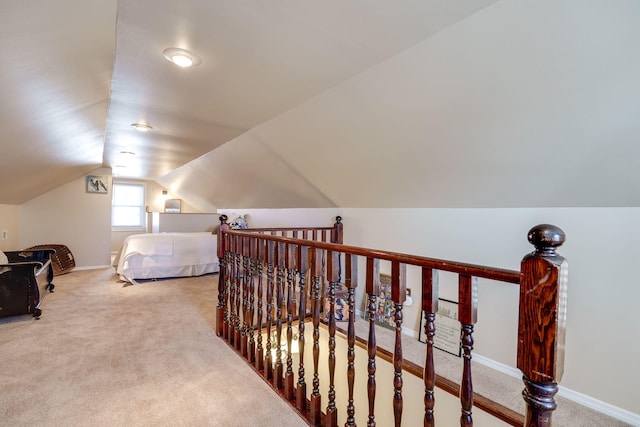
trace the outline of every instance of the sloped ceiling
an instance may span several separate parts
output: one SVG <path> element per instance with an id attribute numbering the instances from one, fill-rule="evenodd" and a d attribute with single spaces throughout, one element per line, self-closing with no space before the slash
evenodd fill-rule
<path id="1" fill-rule="evenodd" d="M 51 190 L 99 167 L 102 163 L 105 128 L 113 64 L 116 5 L 114 1 L 93 0 L 23 1 L 2 1 L 0 8 L 0 49 L 3 57 L 0 74 L 0 204 L 20 204 L 38 195 Z"/>
<path id="2" fill-rule="evenodd" d="M 639 206 L 638 182 L 640 89 L 640 61 L 635 40 L 640 40 L 640 7 L 634 2 L 500 2 L 439 33 L 319 95 L 280 116 L 253 129 L 215 151 L 161 178 L 161 182 L 186 195 L 196 191 L 201 200 L 220 200 L 230 207 L 264 207 L 276 191 L 254 191 L 250 186 L 256 180 L 249 174 L 217 167 L 222 163 L 239 164 L 253 149 L 262 153 L 255 165 L 261 171 L 286 165 L 289 181 L 308 184 L 313 199 L 290 198 L 291 207 L 314 206 L 371 207 L 493 207 L 570 206 Z M 206 168 L 211 165 L 212 185 L 196 187 L 192 170 Z M 238 181 L 241 192 L 228 183 Z M 243 170 L 252 169 L 252 163 L 244 163 Z"/>
<path id="3" fill-rule="evenodd" d="M 598 1 L 408 1 L 364 0 L 312 2 L 243 0 L 239 1 L 186 0 L 59 1 L 50 6 L 43 0 L 37 5 L 12 2 L 0 13 L 0 43 L 16 60 L 0 69 L 0 87 L 7 95 L 0 103 L 1 159 L 0 176 L 17 184 L 0 186 L 0 203 L 18 204 L 99 167 L 113 167 L 114 176 L 155 180 L 198 209 L 313 207 L 503 207 L 554 206 L 638 206 L 638 115 L 640 107 L 639 3 L 632 0 Z M 201 66 L 182 70 L 162 59 L 162 49 L 175 46 L 191 49 L 204 58 Z M 155 129 L 142 135 L 129 126 L 138 120 L 150 123 Z"/>

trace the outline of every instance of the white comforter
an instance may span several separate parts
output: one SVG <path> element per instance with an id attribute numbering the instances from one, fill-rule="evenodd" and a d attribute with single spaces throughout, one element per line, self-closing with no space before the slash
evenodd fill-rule
<path id="1" fill-rule="evenodd" d="M 135 283 L 135 279 L 149 279 L 175 277 L 196 276 L 220 271 L 217 255 L 217 236 L 207 232 L 193 232 L 191 233 L 162 233 L 138 234 L 129 236 L 125 239 L 121 248 L 114 260 L 113 265 L 122 280 Z"/>

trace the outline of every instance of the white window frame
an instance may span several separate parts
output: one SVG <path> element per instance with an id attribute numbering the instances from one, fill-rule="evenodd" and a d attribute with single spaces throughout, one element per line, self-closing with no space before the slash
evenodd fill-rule
<path id="1" fill-rule="evenodd" d="M 111 205 L 112 215 L 112 231 L 146 231 L 147 227 L 146 202 L 146 184 L 142 182 L 136 181 L 114 180 L 112 186 L 112 201 Z M 113 225 L 114 212 L 116 207 L 115 204 L 116 185 L 129 185 L 142 187 L 142 203 L 139 207 L 141 210 L 141 217 L 142 224 L 133 226 L 117 226 Z"/>

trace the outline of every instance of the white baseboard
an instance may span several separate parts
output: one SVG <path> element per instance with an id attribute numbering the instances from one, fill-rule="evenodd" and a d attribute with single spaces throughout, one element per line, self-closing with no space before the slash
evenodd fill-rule
<path id="1" fill-rule="evenodd" d="M 640 415 L 631 412 L 570 389 L 560 385 L 557 395 L 594 410 L 627 423 L 633 426 L 640 426 Z M 474 353 L 473 360 L 480 364 L 517 379 L 522 380 L 522 374 L 520 370 Z M 412 329 L 403 327 L 403 334 L 418 338 L 418 333 Z M 361 310 L 356 310 L 357 315 L 363 316 Z"/>
<path id="2" fill-rule="evenodd" d="M 592 409 L 596 411 L 630 424 L 632 426 L 640 426 L 640 415 L 615 406 L 567 388 L 560 385 L 558 395 Z"/>
<path id="3" fill-rule="evenodd" d="M 640 426 L 640 415 L 631 412 L 570 389 L 560 385 L 557 395 L 604 414 L 635 426 Z M 473 354 L 473 360 L 478 363 L 505 374 L 518 379 L 522 379 L 522 374 L 520 370 L 477 354 Z"/>
<path id="4" fill-rule="evenodd" d="M 102 269 L 112 267 L 112 266 L 107 264 L 107 265 L 88 266 L 80 267 L 75 267 L 74 270 L 87 270 Z"/>

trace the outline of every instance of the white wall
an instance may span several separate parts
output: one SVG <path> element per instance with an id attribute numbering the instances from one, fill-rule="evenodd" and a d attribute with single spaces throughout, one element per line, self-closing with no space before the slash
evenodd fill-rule
<path id="1" fill-rule="evenodd" d="M 640 314 L 636 304 L 640 299 L 640 289 L 634 267 L 640 257 L 640 208 L 524 208 L 520 209 L 357 209 L 233 210 L 234 213 L 247 213 L 251 226 L 302 225 L 330 225 L 337 214 L 343 216 L 345 244 L 403 252 L 432 257 L 518 270 L 522 257 L 534 248 L 526 240 L 527 231 L 536 224 L 549 223 L 560 226 L 567 234 L 567 242 L 557 251 L 569 261 L 569 275 L 565 375 L 560 384 L 569 389 L 622 409 L 640 414 L 640 403 L 636 392 L 640 374 L 634 367 L 640 359 L 640 341 L 636 340 Z M 515 357 L 518 293 L 515 286 L 485 282 L 480 284 L 478 323 L 475 334 L 475 353 L 514 367 Z M 418 323 L 419 305 L 405 308 L 405 325 L 416 327 Z M 409 277 L 409 285 L 418 296 L 419 282 Z M 445 282 L 443 293 L 450 292 Z M 362 298 L 361 286 L 357 297 Z"/>
<path id="2" fill-rule="evenodd" d="M 21 248 L 42 244 L 62 244 L 67 246 L 74 255 L 77 267 L 85 267 L 106 266 L 110 264 L 111 218 L 111 187 L 107 194 L 86 193 L 86 177 L 83 176 L 38 197 L 20 206 L 20 225 L 19 244 Z M 90 175 L 106 175 L 111 176 L 111 170 L 106 168 L 94 170 Z"/>
<path id="3" fill-rule="evenodd" d="M 19 206 L 15 205 L 6 205 L 0 204 L 0 251 L 7 251 L 20 250 L 18 241 L 19 225 Z M 6 230 L 6 240 L 4 237 L 4 233 Z"/>

